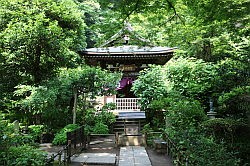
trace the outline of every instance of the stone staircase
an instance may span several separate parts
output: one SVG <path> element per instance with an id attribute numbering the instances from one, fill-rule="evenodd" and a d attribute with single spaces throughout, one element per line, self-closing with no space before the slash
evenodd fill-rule
<path id="1" fill-rule="evenodd" d="M 146 146 L 146 141 L 144 135 L 119 135 L 118 141 L 118 145 L 121 146 Z"/>
<path id="2" fill-rule="evenodd" d="M 116 119 L 116 121 L 113 127 L 114 134 L 115 133 L 129 135 L 136 135 L 141 134 L 141 129 L 142 131 L 144 124 L 145 126 L 145 120 L 141 119 Z"/>
<path id="3" fill-rule="evenodd" d="M 135 112 L 119 112 L 119 114 L 116 119 L 116 121 L 113 128 L 114 133 L 118 133 L 119 134 L 118 143 L 119 146 L 138 146 L 145 145 L 145 139 L 141 132 L 142 129 L 145 124 L 145 112 L 133 111 Z"/>
<path id="4" fill-rule="evenodd" d="M 116 132 L 120 134 L 131 135 L 140 135 L 142 129 L 145 124 L 145 112 L 119 112 L 118 117 L 117 115 L 116 121 L 113 127 L 114 134 Z"/>

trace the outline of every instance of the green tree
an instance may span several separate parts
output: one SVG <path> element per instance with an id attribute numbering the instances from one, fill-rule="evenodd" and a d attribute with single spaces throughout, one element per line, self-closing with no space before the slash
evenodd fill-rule
<path id="1" fill-rule="evenodd" d="M 42 80 L 50 78 L 56 72 L 59 67 L 74 66 L 79 59 L 75 51 L 85 47 L 85 41 L 83 11 L 79 9 L 76 3 L 72 0 L 61 0 L 57 1 L 51 0 L 40 0 L 36 1 L 22 0 L 15 0 L 7 1 L 1 0 L 0 3 L 1 8 L 0 13 L 0 46 L 1 72 L 9 73 L 12 75 L 1 74 L 1 83 L 4 88 L 13 78 L 16 80 L 15 85 L 21 82 L 24 82 L 30 84 L 39 84 Z M 9 87 L 13 89 L 14 83 L 11 83 Z"/>
<path id="2" fill-rule="evenodd" d="M 205 105 L 208 100 L 208 99 L 213 92 L 213 91 L 216 87 L 215 83 L 216 83 L 219 78 L 218 77 L 217 66 L 211 63 L 204 62 L 204 61 L 200 59 L 186 58 L 178 58 L 177 60 L 173 59 L 168 62 L 165 66 L 166 79 L 170 80 L 173 86 L 173 91 L 175 91 L 179 93 L 183 96 L 199 100 L 200 101 L 204 101 Z"/>
<path id="3" fill-rule="evenodd" d="M 168 94 L 175 93 L 182 94 L 180 95 L 184 96 L 202 101 L 204 95 L 208 99 L 207 94 L 211 94 L 213 89 L 215 88 L 214 85 L 218 78 L 217 67 L 211 63 L 207 63 L 202 60 L 193 59 L 185 58 L 171 59 L 166 65 L 162 67 L 160 66 L 152 67 L 140 73 L 138 80 L 136 80 L 134 85 L 132 88 L 137 96 L 143 99 L 142 100 L 143 108 L 149 108 L 152 101 L 161 99 L 168 96 Z"/>
<path id="4" fill-rule="evenodd" d="M 203 99 L 213 95 L 216 107 L 218 97 L 224 93 L 228 93 L 235 88 L 249 85 L 249 73 L 250 69 L 249 60 L 250 48 L 249 27 L 249 1 L 243 0 L 223 0 L 219 2 L 215 0 L 199 0 L 189 1 L 183 0 L 165 1 L 135 1 L 123 2 L 118 1 L 117 3 L 128 3 L 132 8 L 120 9 L 129 14 L 129 21 L 134 25 L 134 29 L 143 36 L 151 40 L 156 45 L 178 47 L 180 51 L 174 56 L 182 57 L 202 59 L 206 62 L 212 62 L 211 67 L 215 65 L 214 70 L 219 73 L 214 79 L 210 78 L 211 82 L 207 81 L 205 86 L 196 86 L 197 90 L 201 88 L 206 88 L 209 92 L 206 94 L 203 93 Z M 180 80 L 176 80 L 174 85 L 177 89 L 181 83 L 186 89 L 191 84 L 196 83 L 197 80 L 191 82 Z M 185 65 L 179 62 L 173 64 L 174 67 L 179 65 L 179 69 L 183 70 L 183 74 L 192 75 L 189 70 L 185 71 Z M 199 96 L 198 91 L 194 91 L 193 95 Z M 209 84 L 214 84 L 209 89 Z M 134 5 L 138 2 L 137 7 Z M 172 74 L 173 79 L 175 74 Z"/>
<path id="5" fill-rule="evenodd" d="M 74 107 L 74 101 L 76 101 L 79 95 L 86 95 L 83 97 L 94 98 L 98 95 L 102 95 L 106 94 L 115 93 L 115 89 L 117 85 L 120 78 L 120 74 L 116 73 L 112 73 L 96 68 L 85 66 L 72 69 L 67 69 L 65 68 L 61 69 L 58 76 L 51 79 L 43 82 L 40 86 L 36 86 L 22 85 L 15 87 L 18 89 L 13 93 L 21 98 L 14 102 L 17 109 L 16 114 L 22 114 L 24 118 L 28 118 L 29 123 L 37 124 L 39 120 L 41 124 L 44 123 L 52 127 L 62 127 L 67 124 L 72 122 L 72 111 Z M 81 100 L 81 102 L 87 102 L 85 101 Z M 38 116 L 38 119 L 34 118 Z M 62 118 L 58 118 L 59 115 Z M 74 95 L 76 92 L 76 96 Z"/>
<path id="6" fill-rule="evenodd" d="M 144 110 L 148 109 L 150 104 L 153 100 L 156 100 L 162 98 L 167 92 L 167 86 L 172 84 L 166 84 L 168 83 L 164 76 L 164 71 L 161 66 L 151 66 L 150 68 L 146 69 L 141 72 L 139 77 L 135 82 L 133 85 L 132 89 L 136 95 L 137 97 L 141 98 L 141 105 Z"/>
<path id="7" fill-rule="evenodd" d="M 179 101 L 181 97 L 185 97 L 191 100 L 198 100 L 203 107 L 208 107 L 208 100 L 214 88 L 214 83 L 216 82 L 218 75 L 216 70 L 216 66 L 211 64 L 212 63 L 207 63 L 202 60 L 183 58 L 179 58 L 170 60 L 165 66 L 152 66 L 148 69 L 141 72 L 139 78 L 135 82 L 132 88 L 137 97 L 141 98 L 141 103 L 142 109 L 146 111 L 147 121 L 151 123 L 154 127 L 158 128 L 164 124 L 164 116 L 162 110 L 168 110 L 169 104 L 167 97 L 175 98 Z"/>

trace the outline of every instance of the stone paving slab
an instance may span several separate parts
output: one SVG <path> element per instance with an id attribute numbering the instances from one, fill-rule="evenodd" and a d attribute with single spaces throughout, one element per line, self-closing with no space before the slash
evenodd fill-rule
<path id="1" fill-rule="evenodd" d="M 82 154 L 75 156 L 71 158 L 71 162 L 76 163 L 76 162 L 78 163 L 89 164 L 106 165 L 115 165 L 116 161 L 116 154 L 108 153 L 82 153 Z"/>
<path id="2" fill-rule="evenodd" d="M 135 164 L 141 164 L 142 163 L 147 165 L 151 164 L 151 163 L 148 157 L 136 157 L 134 158 Z"/>
<path id="3" fill-rule="evenodd" d="M 144 147 L 136 146 L 129 146 L 125 147 L 121 147 L 120 150 L 119 161 L 118 165 L 121 166 L 152 166 L 152 165 L 149 158 L 147 153 Z"/>

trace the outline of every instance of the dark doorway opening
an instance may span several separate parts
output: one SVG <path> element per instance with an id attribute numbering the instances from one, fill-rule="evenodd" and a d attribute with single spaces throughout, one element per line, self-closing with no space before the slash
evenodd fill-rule
<path id="1" fill-rule="evenodd" d="M 118 94 L 117 92 L 117 97 L 120 98 L 136 98 L 136 97 L 131 89 L 133 85 L 134 79 L 129 77 L 125 77 L 120 81 L 120 85 L 118 89 L 117 90 Z"/>

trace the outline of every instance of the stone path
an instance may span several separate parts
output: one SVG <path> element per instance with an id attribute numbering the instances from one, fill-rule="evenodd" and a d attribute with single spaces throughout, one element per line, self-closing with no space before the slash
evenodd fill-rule
<path id="1" fill-rule="evenodd" d="M 82 165 L 86 164 L 91 165 L 115 165 L 116 163 L 116 154 L 108 153 L 81 153 L 80 155 L 74 156 L 71 158 L 71 162 L 74 163 L 81 163 Z"/>
<path id="2" fill-rule="evenodd" d="M 120 153 L 119 157 L 118 166 L 152 166 L 147 153 L 144 147 L 138 146 L 128 146 L 124 147 L 121 147 L 120 149 Z"/>
<path id="3" fill-rule="evenodd" d="M 110 149 L 109 145 L 105 144 L 106 145 L 108 145 L 106 147 L 103 145 L 99 148 L 95 146 L 95 148 L 91 146 L 89 147 L 88 151 L 82 153 L 78 155 L 73 156 L 71 159 L 72 163 L 71 162 L 70 166 L 83 166 L 87 165 L 100 166 L 108 166 L 112 165 L 117 166 L 173 166 L 173 165 L 170 158 L 165 154 L 160 154 L 154 151 L 153 149 L 147 148 L 147 151 L 144 147 L 140 146 L 126 146 L 118 148 Z M 50 144 L 43 144 L 42 146 L 41 144 L 41 149 L 47 151 L 49 154 L 49 156 L 53 154 L 61 149 L 61 147 L 50 146 L 52 145 Z M 55 158 L 56 161 L 59 158 Z"/>
<path id="4" fill-rule="evenodd" d="M 125 147 L 121 147 L 120 149 L 120 153 L 118 159 L 119 160 L 116 160 L 117 158 L 116 154 L 108 153 L 83 153 L 77 156 L 71 158 L 71 162 L 73 163 L 77 163 L 93 165 L 109 165 L 128 166 L 152 166 L 152 165 L 149 158 L 147 153 L 144 147 L 138 146 L 127 146 Z"/>

